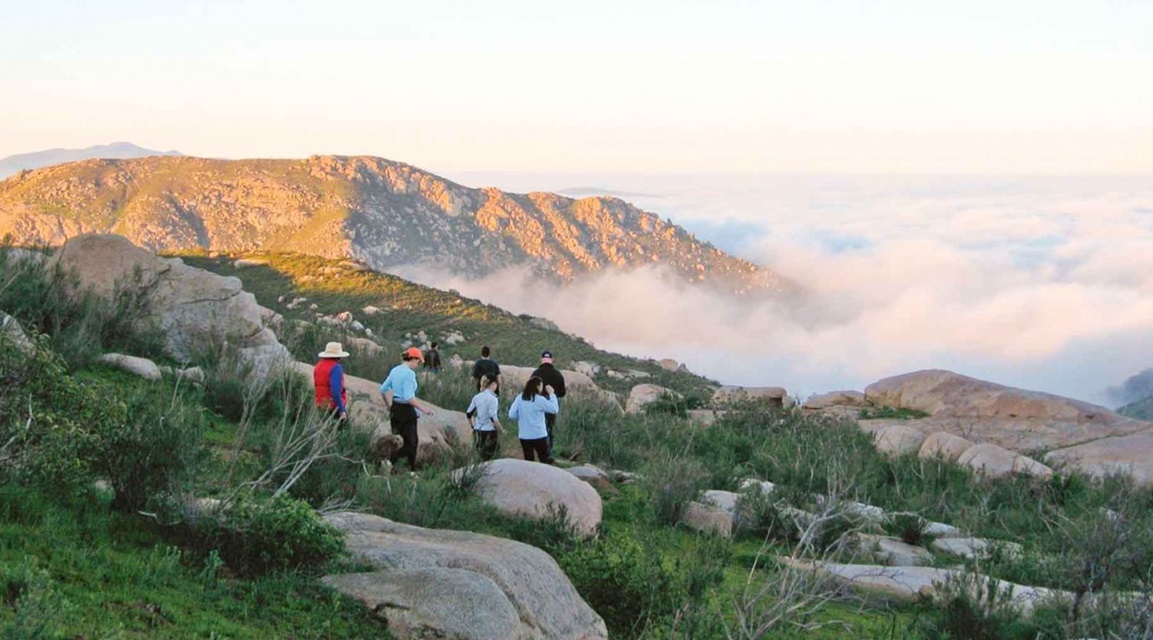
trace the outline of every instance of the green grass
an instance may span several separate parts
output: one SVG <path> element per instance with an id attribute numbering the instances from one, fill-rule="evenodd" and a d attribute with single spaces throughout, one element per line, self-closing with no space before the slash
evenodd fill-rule
<path id="1" fill-rule="evenodd" d="M 33 492 L 9 486 L 0 491 L 0 574 L 6 580 L 7 606 L 0 606 L 0 637 L 21 637 L 18 621 L 26 628 L 36 623 L 48 624 L 43 638 L 343 638 L 390 637 L 379 622 L 359 603 L 343 597 L 320 585 L 314 577 L 285 572 L 255 580 L 239 580 L 207 558 L 193 556 L 165 542 L 162 529 L 139 516 L 119 516 L 107 509 L 108 496 L 98 496 L 86 505 L 61 505 Z M 25 572 L 40 573 L 44 579 L 30 588 L 16 577 Z M 41 600 L 44 610 L 29 611 L 29 600 Z M 16 603 L 26 596 L 23 612 Z"/>
<path id="2" fill-rule="evenodd" d="M 908 420 L 928 417 L 930 414 L 920 410 L 905 408 L 895 408 L 887 406 L 877 407 L 862 408 L 859 413 L 859 419 L 891 419 Z"/>

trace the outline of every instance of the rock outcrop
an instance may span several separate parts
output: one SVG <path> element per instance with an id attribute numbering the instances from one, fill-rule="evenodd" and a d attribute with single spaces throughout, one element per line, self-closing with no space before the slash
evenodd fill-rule
<path id="1" fill-rule="evenodd" d="M 266 372 L 288 359 L 288 353 L 264 321 L 274 313 L 257 304 L 253 295 L 242 290 L 240 279 L 221 276 L 188 266 L 178 259 L 161 258 L 117 235 L 86 234 L 73 237 L 57 250 L 47 265 L 74 271 L 80 279 L 80 286 L 107 297 L 119 294 L 140 298 L 143 312 L 157 325 L 163 336 L 166 353 L 178 360 L 189 360 L 211 346 L 230 345 L 240 357 L 252 363 L 255 371 Z"/>
<path id="2" fill-rule="evenodd" d="M 360 601 L 388 623 L 389 632 L 399 639 L 451 638 L 485 640 L 527 640 L 540 638 L 562 640 L 600 640 L 608 637 L 604 621 L 581 598 L 554 560 L 543 551 L 522 543 L 469 532 L 424 529 L 365 514 L 341 513 L 328 516 L 326 520 L 347 532 L 347 545 L 355 560 L 376 567 L 374 572 L 326 576 L 324 583 Z"/>
<path id="3" fill-rule="evenodd" d="M 748 387 L 725 385 L 716 390 L 712 398 L 712 404 L 716 406 L 723 406 L 744 400 L 765 400 L 777 406 L 784 408 L 792 407 L 795 402 L 783 387 Z"/>
<path id="4" fill-rule="evenodd" d="M 681 395 L 675 391 L 656 385 L 647 383 L 634 386 L 631 390 L 625 409 L 626 413 L 635 414 L 642 412 L 646 406 L 656 401 L 666 394 L 679 399 Z"/>
<path id="5" fill-rule="evenodd" d="M 889 409 L 923 412 L 927 417 L 859 419 L 860 427 L 876 436 L 879 447 L 892 453 L 910 453 L 918 433 L 927 434 L 916 453 L 924 459 L 940 456 L 949 461 L 958 461 L 989 476 L 1025 473 L 1044 478 L 1049 476 L 1054 468 L 1063 468 L 1097 477 L 1120 473 L 1129 475 L 1141 484 L 1153 483 L 1153 423 L 1126 417 L 1099 406 L 1046 393 L 1017 389 L 941 370 L 924 370 L 884 379 L 866 387 L 863 401 L 851 392 L 835 392 L 815 397 L 805 404 L 805 409 L 840 418 L 857 419 L 862 411 Z M 1020 454 L 1024 451 L 1047 451 L 1041 462 Z"/>

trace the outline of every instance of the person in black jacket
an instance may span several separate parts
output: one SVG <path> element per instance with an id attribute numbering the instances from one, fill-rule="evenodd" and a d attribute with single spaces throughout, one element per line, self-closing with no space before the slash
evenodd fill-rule
<path id="1" fill-rule="evenodd" d="M 442 365 L 438 347 L 438 342 L 432 342 L 430 347 L 424 354 L 424 370 L 435 374 L 440 372 Z"/>
<path id="2" fill-rule="evenodd" d="M 530 375 L 541 378 L 545 386 L 551 386 L 558 400 L 566 395 L 565 382 L 563 375 L 553 364 L 553 355 L 550 350 L 544 350 L 541 355 L 541 365 Z M 558 414 L 551 414 L 545 413 L 548 438 L 548 463 L 552 464 L 554 460 L 553 447 L 555 426 Z"/>
<path id="3" fill-rule="evenodd" d="M 476 383 L 477 392 L 482 391 L 481 378 L 486 377 L 490 380 L 494 380 L 498 383 L 495 392 L 499 398 L 500 382 L 500 370 L 499 365 L 495 360 L 491 358 L 491 349 L 487 346 L 483 346 L 481 350 L 481 358 L 475 362 L 472 372 L 472 376 Z"/>

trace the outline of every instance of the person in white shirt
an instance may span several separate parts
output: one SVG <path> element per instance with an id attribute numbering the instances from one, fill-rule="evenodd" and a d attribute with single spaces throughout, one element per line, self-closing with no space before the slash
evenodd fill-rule
<path id="1" fill-rule="evenodd" d="M 499 382 L 494 378 L 490 379 L 487 375 L 480 378 L 481 390 L 471 400 L 466 414 L 473 429 L 474 442 L 481 459 L 487 461 L 493 459 L 499 450 L 499 436 L 503 430 L 498 419 L 498 408 L 499 404 L 496 392 Z"/>
<path id="2" fill-rule="evenodd" d="M 545 415 L 558 413 L 559 408 L 555 393 L 551 386 L 544 386 L 545 395 L 542 395 L 542 380 L 538 377 L 532 377 L 527 381 L 522 393 L 516 397 L 509 411 L 509 417 L 518 422 L 518 435 L 526 461 L 533 461 L 535 455 L 537 461 L 549 464 L 548 437 Z"/>

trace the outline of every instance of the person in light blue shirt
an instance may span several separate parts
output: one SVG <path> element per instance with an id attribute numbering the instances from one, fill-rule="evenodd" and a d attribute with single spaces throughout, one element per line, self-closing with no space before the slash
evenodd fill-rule
<path id="1" fill-rule="evenodd" d="M 389 410 L 392 434 L 401 436 L 404 441 L 402 447 L 393 453 L 390 460 L 394 464 L 402 455 L 406 458 L 410 471 L 415 469 L 418 443 L 418 433 L 417 429 L 418 417 L 417 410 L 427 415 L 434 415 L 430 405 L 415 398 L 418 386 L 415 370 L 423 361 L 423 354 L 419 348 L 413 347 L 402 353 L 402 362 L 393 368 L 380 387 L 380 391 Z"/>
<path id="2" fill-rule="evenodd" d="M 534 461 L 534 454 L 537 461 L 544 463 L 550 463 L 548 447 L 548 434 L 545 415 L 558 413 L 559 408 L 555 393 L 551 386 L 544 386 L 545 395 L 542 395 L 542 380 L 538 377 L 532 377 L 527 381 L 522 393 L 516 397 L 509 411 L 509 417 L 518 422 L 518 433 L 525 461 Z"/>

